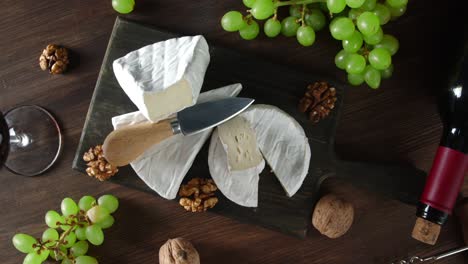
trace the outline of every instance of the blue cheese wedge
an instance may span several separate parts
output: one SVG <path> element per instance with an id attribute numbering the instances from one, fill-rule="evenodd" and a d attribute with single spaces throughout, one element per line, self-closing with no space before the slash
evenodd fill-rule
<path id="1" fill-rule="evenodd" d="M 199 35 L 171 39 L 153 44 L 144 47 L 129 53 L 125 56 L 114 61 L 113 66 L 114 73 L 119 83 L 122 88 L 144 116 L 152 122 L 156 122 L 196 103 L 202 86 L 207 67 L 210 61 L 210 57 L 208 45 L 204 37 Z"/>
<path id="2" fill-rule="evenodd" d="M 172 199 L 176 198 L 179 188 L 185 176 L 191 167 L 198 153 L 210 135 L 212 130 L 210 129 L 197 134 L 187 136 L 177 135 L 169 138 L 149 149 L 137 159 L 130 164 L 137 174 L 149 187 L 155 191 L 162 197 L 168 199 Z M 238 95 L 243 88 L 239 83 L 201 93 L 197 103 L 217 100 Z M 115 117 L 112 120 L 114 130 L 128 125 L 149 122 L 141 112 L 138 111 Z"/>
<path id="3" fill-rule="evenodd" d="M 263 170 L 265 166 L 265 162 L 263 158 L 260 161 L 260 163 L 253 167 L 243 170 L 235 170 L 233 171 L 229 169 L 228 158 L 226 150 L 221 141 L 219 135 L 219 127 L 213 133 L 209 149 L 208 162 L 210 173 L 218 188 L 228 199 L 242 206 L 249 207 L 257 207 L 258 203 L 258 189 L 259 175 Z"/>
<path id="4" fill-rule="evenodd" d="M 299 189 L 308 173 L 311 155 L 310 145 L 303 129 L 297 121 L 279 108 L 269 105 L 253 105 L 246 110 L 237 117 L 248 122 L 248 127 L 252 129 L 256 138 L 256 142 L 250 142 L 248 147 L 239 143 L 230 143 L 227 147 L 223 145 L 220 134 L 220 127 L 213 134 L 210 145 L 208 161 L 211 175 L 221 192 L 230 200 L 242 206 L 256 207 L 258 199 L 258 186 L 259 176 L 265 165 L 264 160 L 268 163 L 288 196 L 293 196 Z M 258 165 L 244 170 L 234 170 L 229 157 L 229 148 L 236 150 L 237 146 L 242 146 L 242 149 L 259 149 L 264 158 Z M 249 130 L 242 124 L 231 130 L 240 130 L 232 133 L 238 134 Z"/>
<path id="5" fill-rule="evenodd" d="M 234 171 L 244 170 L 255 167 L 260 164 L 263 160 L 262 154 L 260 152 L 257 145 L 255 131 L 250 126 L 249 122 L 241 116 L 238 116 L 218 126 L 218 132 L 219 138 L 226 151 L 228 162 L 229 170 Z"/>

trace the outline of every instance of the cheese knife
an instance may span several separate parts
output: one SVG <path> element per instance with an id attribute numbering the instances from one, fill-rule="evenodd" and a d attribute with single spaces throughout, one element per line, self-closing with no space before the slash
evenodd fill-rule
<path id="1" fill-rule="evenodd" d="M 160 121 L 156 123 L 151 122 L 127 126 L 113 131 L 106 138 L 103 145 L 104 156 L 110 164 L 118 167 L 127 165 L 145 152 L 150 147 L 176 134 L 191 135 L 201 132 L 216 126 L 225 122 L 239 114 L 251 105 L 255 99 L 245 98 L 227 98 L 220 100 L 198 104 L 187 108 L 177 113 L 176 117 Z"/>

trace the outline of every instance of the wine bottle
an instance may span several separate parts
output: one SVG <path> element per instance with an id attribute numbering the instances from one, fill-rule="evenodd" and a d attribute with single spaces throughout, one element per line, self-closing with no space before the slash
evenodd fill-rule
<path id="1" fill-rule="evenodd" d="M 433 164 L 425 184 L 424 190 L 417 208 L 417 214 L 418 219 L 413 233 L 413 237 L 429 244 L 435 244 L 441 225 L 445 224 L 454 207 L 468 167 L 468 60 L 468 56 L 465 48 L 461 63 L 451 81 L 449 87 L 443 94 L 440 101 L 441 116 L 444 124 L 442 138 L 439 146 L 437 150 Z M 420 239 L 419 231 L 428 237 Z M 435 230 L 430 236 L 427 230 Z M 424 241 L 427 239 L 431 241 Z"/>

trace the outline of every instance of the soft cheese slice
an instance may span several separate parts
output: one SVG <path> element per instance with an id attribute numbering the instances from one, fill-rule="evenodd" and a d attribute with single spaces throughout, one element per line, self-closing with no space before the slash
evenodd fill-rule
<path id="1" fill-rule="evenodd" d="M 244 170 L 255 167 L 263 161 L 263 158 L 257 146 L 257 141 L 255 131 L 250 126 L 249 122 L 241 116 L 238 116 L 218 126 L 218 130 L 219 138 L 226 150 L 229 168 L 232 171 Z"/>
<path id="2" fill-rule="evenodd" d="M 208 45 L 204 37 L 199 35 L 199 36 L 175 38 L 149 45 L 129 53 L 125 56 L 114 61 L 113 66 L 114 73 L 119 83 L 122 88 L 144 116 L 150 121 L 155 122 L 168 117 L 170 115 L 196 103 L 202 86 L 206 70 L 210 60 L 209 50 Z"/>
<path id="3" fill-rule="evenodd" d="M 187 136 L 177 135 L 167 139 L 149 149 L 137 159 L 130 164 L 140 178 L 152 189 L 165 199 L 174 199 L 178 192 L 181 183 L 183 179 L 192 165 L 196 156 L 208 138 L 212 129 L 196 134 Z M 200 95 L 197 103 L 217 100 L 238 95 L 243 88 L 239 83 L 231 85 L 205 92 Z M 114 117 L 112 121 L 115 130 L 128 125 L 149 122 L 142 113 L 138 111 Z"/>
<path id="4" fill-rule="evenodd" d="M 253 105 L 243 112 L 241 116 L 249 121 L 257 136 L 257 143 L 265 159 L 284 188 L 288 196 L 293 196 L 299 189 L 308 173 L 311 156 L 310 146 L 304 130 L 296 120 L 280 109 L 274 106 L 268 105 Z"/>
<path id="5" fill-rule="evenodd" d="M 262 158 L 259 164 L 252 168 L 234 171 L 229 170 L 228 159 L 227 154 L 218 134 L 220 128 L 217 128 L 213 133 L 209 149 L 208 162 L 210 173 L 218 188 L 228 199 L 242 206 L 249 207 L 257 207 L 258 203 L 258 189 L 259 175 L 263 170 L 265 166 L 265 162 Z"/>

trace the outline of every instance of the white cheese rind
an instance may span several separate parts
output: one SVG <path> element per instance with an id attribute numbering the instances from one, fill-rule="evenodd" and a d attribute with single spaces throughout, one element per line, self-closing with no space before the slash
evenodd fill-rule
<path id="1" fill-rule="evenodd" d="M 261 163 L 263 159 L 262 155 L 259 150 L 257 145 L 255 131 L 250 126 L 249 122 L 241 116 L 236 116 L 236 117 L 218 126 L 218 134 L 223 146 L 226 150 L 229 168 L 232 171 L 244 170 L 255 167 Z"/>
<path id="2" fill-rule="evenodd" d="M 113 66 L 114 73 L 119 83 L 122 88 L 144 116 L 150 121 L 155 122 L 166 118 L 170 115 L 196 103 L 201 89 L 206 71 L 210 60 L 209 48 L 204 36 L 199 36 L 175 38 L 149 45 L 129 53 L 125 56 L 114 61 Z"/>
<path id="3" fill-rule="evenodd" d="M 212 130 L 210 129 L 197 134 L 187 136 L 177 135 L 167 139 L 160 143 L 150 148 L 138 158 L 130 164 L 137 174 L 149 187 L 155 191 L 162 197 L 168 199 L 172 199 L 176 198 L 181 182 L 191 167 L 196 156 L 208 138 Z M 201 93 L 197 103 L 217 100 L 238 95 L 243 88 L 239 83 Z M 114 130 L 132 124 L 137 124 L 148 121 L 142 113 L 138 111 L 130 113 L 112 118 Z"/>
<path id="4" fill-rule="evenodd" d="M 218 136 L 218 128 L 213 133 L 210 144 L 208 158 L 208 162 L 210 173 L 218 188 L 223 194 L 225 196 L 232 201 L 242 206 L 249 207 L 257 207 L 258 203 L 258 189 L 259 175 L 263 170 L 265 166 L 265 161 L 262 159 L 260 163 L 255 167 L 245 170 L 237 171 L 230 171 L 226 152 Z"/>
<path id="5" fill-rule="evenodd" d="M 257 136 L 257 143 L 265 159 L 284 188 L 288 196 L 293 196 L 299 189 L 308 173 L 311 156 L 311 152 L 309 142 L 303 129 L 296 120 L 280 109 L 274 106 L 261 104 L 252 106 L 245 110 L 241 115 L 249 121 Z"/>

